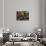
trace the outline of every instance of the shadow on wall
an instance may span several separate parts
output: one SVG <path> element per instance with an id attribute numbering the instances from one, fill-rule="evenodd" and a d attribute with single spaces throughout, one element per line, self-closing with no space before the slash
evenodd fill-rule
<path id="1" fill-rule="evenodd" d="M 34 31 L 38 36 L 39 37 L 43 38 L 43 28 L 39 27 L 35 29 L 34 30 Z"/>
<path id="2" fill-rule="evenodd" d="M 6 27 L 4 30 L 4 32 L 7 32 L 7 30 L 12 33 L 13 32 L 15 31 L 16 34 L 15 27 L 9 26 L 10 27 Z M 40 29 L 43 35 L 43 29 L 41 27 L 37 27 L 33 29 L 35 30 L 32 31 L 32 33 L 35 32 L 37 34 L 38 33 L 38 29 Z M 3 32 L 3 28 L 0 28 L 0 32 Z M 31 31 L 29 32 L 22 31 L 25 33 L 30 33 Z M 19 32 L 20 31 L 17 32 L 18 34 Z M 21 33 L 22 32 L 20 32 L 20 33 Z"/>
<path id="3" fill-rule="evenodd" d="M 15 27 L 11 26 L 7 27 L 3 30 L 6 32 L 8 28 L 9 30 L 9 32 L 13 33 L 11 32 L 19 33 L 19 31 L 17 32 L 16 32 Z M 37 30 L 41 28 L 42 27 L 38 27 L 34 28 L 34 29 L 35 30 L 27 32 L 23 31 L 22 32 L 25 33 L 31 33 L 29 32 L 33 33 L 33 32 L 37 33 Z M 21 33 L 21 32 L 20 32 L 20 33 Z"/>
<path id="4" fill-rule="evenodd" d="M 43 29 L 43 37 L 46 38 L 46 26 L 44 26 Z"/>

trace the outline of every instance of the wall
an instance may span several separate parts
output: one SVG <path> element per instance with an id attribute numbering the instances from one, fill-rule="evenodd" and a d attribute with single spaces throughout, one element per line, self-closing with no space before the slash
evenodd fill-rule
<path id="1" fill-rule="evenodd" d="M 4 8 L 5 7 L 4 11 L 5 9 L 5 14 L 4 12 L 5 16 L 3 17 L 5 17 L 4 21 L 5 19 L 4 23 L 5 21 L 5 27 L 8 27 L 12 29 L 12 31 L 17 32 L 33 32 L 35 28 L 43 26 L 42 25 L 42 14 L 41 9 L 42 11 L 41 7 L 42 9 L 42 3 L 41 5 L 42 1 L 41 3 L 42 0 L 4 0 L 5 4 Z M 17 21 L 16 18 L 16 11 L 19 10 L 25 10 L 29 11 L 29 21 Z"/>
<path id="2" fill-rule="evenodd" d="M 42 18 L 43 22 L 42 21 L 43 25 L 43 37 L 46 37 L 46 0 L 43 0 L 43 4 L 42 8 L 43 8 L 42 14 L 43 18 L 42 16 L 43 20 Z"/>
<path id="3" fill-rule="evenodd" d="M 45 38 L 46 36 L 46 0 L 45 1 Z"/>
<path id="4" fill-rule="evenodd" d="M 0 33 L 2 33 L 1 27 L 2 29 L 3 26 L 3 0 L 0 0 Z"/>
<path id="5" fill-rule="evenodd" d="M 0 0 L 0 27 L 4 26 L 3 25 L 3 2 L 4 1 Z"/>

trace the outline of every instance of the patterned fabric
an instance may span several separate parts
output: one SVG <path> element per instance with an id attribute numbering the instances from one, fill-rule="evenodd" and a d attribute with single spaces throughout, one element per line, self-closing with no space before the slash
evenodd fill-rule
<path id="1" fill-rule="evenodd" d="M 9 42 L 9 37 L 10 33 L 3 33 L 3 43 L 7 42 L 8 40 Z"/>

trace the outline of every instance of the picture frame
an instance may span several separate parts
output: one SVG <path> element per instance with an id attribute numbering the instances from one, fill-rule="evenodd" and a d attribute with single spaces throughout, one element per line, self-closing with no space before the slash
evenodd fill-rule
<path id="1" fill-rule="evenodd" d="M 29 20 L 29 11 L 16 11 L 16 20 Z"/>

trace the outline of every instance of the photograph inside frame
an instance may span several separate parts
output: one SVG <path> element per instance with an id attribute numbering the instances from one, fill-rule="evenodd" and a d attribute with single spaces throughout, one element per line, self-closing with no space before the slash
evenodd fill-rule
<path id="1" fill-rule="evenodd" d="M 16 19 L 19 20 L 29 20 L 29 11 L 16 11 Z"/>

